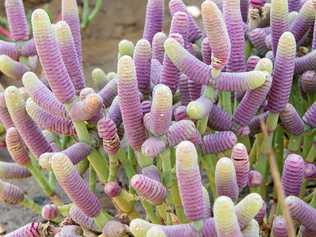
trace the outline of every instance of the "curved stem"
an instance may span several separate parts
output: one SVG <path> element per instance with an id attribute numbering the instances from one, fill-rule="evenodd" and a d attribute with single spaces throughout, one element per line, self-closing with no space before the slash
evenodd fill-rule
<path id="1" fill-rule="evenodd" d="M 30 209 L 35 213 L 41 215 L 41 210 L 42 208 L 32 200 L 26 197 L 25 197 L 23 201 L 21 203 L 22 206 L 26 208 Z"/>

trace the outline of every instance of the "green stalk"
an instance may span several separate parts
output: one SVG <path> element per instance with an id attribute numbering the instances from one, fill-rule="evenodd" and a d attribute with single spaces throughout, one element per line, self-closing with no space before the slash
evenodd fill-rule
<path id="1" fill-rule="evenodd" d="M 63 217 L 65 217 L 69 216 L 69 213 L 70 209 L 73 205 L 71 202 L 70 204 L 66 204 L 61 206 L 58 206 L 58 210 Z"/>
<path id="2" fill-rule="evenodd" d="M 57 189 L 56 188 L 56 178 L 52 170 L 50 170 L 49 173 L 49 186 L 52 187 L 53 190 Z"/>
<path id="3" fill-rule="evenodd" d="M 276 160 L 279 170 L 279 172 L 282 172 L 283 165 L 283 161 L 284 141 L 284 135 L 283 130 L 281 127 L 277 127 L 274 134 L 273 141 L 273 148 L 275 152 Z"/>
<path id="4" fill-rule="evenodd" d="M 84 174 L 87 170 L 89 167 L 89 161 L 86 159 L 85 159 L 81 161 L 76 165 L 77 170 L 81 176 L 84 175 Z"/>
<path id="5" fill-rule="evenodd" d="M 202 165 L 202 166 L 205 170 L 208 178 L 208 182 L 212 196 L 212 200 L 215 200 L 216 196 L 216 190 L 215 179 L 215 175 L 214 177 L 216 163 L 217 159 L 216 155 L 212 154 L 204 155 L 199 155 Z"/>
<path id="6" fill-rule="evenodd" d="M 132 180 L 131 179 L 136 173 L 136 171 L 135 171 L 131 161 L 126 155 L 124 150 L 123 149 L 119 149 L 118 153 L 117 151 L 117 156 L 119 160 L 123 167 L 125 175 L 127 176 L 128 180 Z"/>
<path id="7" fill-rule="evenodd" d="M 249 136 L 239 136 L 238 138 L 238 142 L 243 143 L 246 147 L 248 151 L 252 148 L 251 147 Z"/>
<path id="8" fill-rule="evenodd" d="M 313 143 L 307 155 L 305 160 L 306 162 L 313 163 L 316 157 L 316 143 Z"/>
<path id="9" fill-rule="evenodd" d="M 19 204 L 26 208 L 30 209 L 35 213 L 41 215 L 41 210 L 42 208 L 32 200 L 26 197 L 25 197 L 23 201 Z"/>
<path id="10" fill-rule="evenodd" d="M 146 156 L 141 152 L 139 151 L 135 151 L 136 156 L 138 165 L 142 168 L 147 167 L 153 164 L 153 159 L 150 158 Z"/>
<path id="11" fill-rule="evenodd" d="M 152 222 L 154 224 L 161 224 L 161 222 L 159 218 L 156 214 L 154 208 L 154 206 L 150 204 L 150 203 L 145 200 L 142 200 L 141 202 L 143 207 L 144 207 L 146 214 L 147 217 L 146 218 Z"/>
<path id="12" fill-rule="evenodd" d="M 244 53 L 246 59 L 247 59 L 251 56 L 252 52 L 252 49 L 253 47 L 249 40 L 246 40 L 245 44 Z"/>
<path id="13" fill-rule="evenodd" d="M 92 192 L 95 192 L 96 188 L 96 173 L 92 166 L 90 164 L 89 169 L 89 180 L 88 178 L 89 184 L 88 182 L 89 186 L 89 190 Z"/>
<path id="14" fill-rule="evenodd" d="M 159 157 L 161 161 L 162 165 L 163 175 L 162 173 L 163 178 L 163 182 L 169 192 L 167 193 L 169 194 L 167 199 L 169 204 L 173 204 L 175 206 L 176 214 L 179 219 L 182 223 L 186 222 L 186 220 L 179 193 L 176 178 L 174 177 L 174 173 L 172 172 L 171 153 L 170 149 L 166 149 L 163 153 L 161 153 Z"/>
<path id="15" fill-rule="evenodd" d="M 108 166 L 106 161 L 96 149 L 92 149 L 91 153 L 89 154 L 87 158 L 92 166 L 95 170 L 98 177 L 101 182 L 104 183 L 107 181 L 108 173 Z M 89 145 L 94 145 L 92 144 L 91 143 L 92 139 L 91 138 L 89 132 L 87 128 L 86 123 L 77 121 L 77 122 L 73 121 L 73 122 L 79 141 L 85 143 Z M 69 103 L 65 104 L 65 106 L 68 112 L 71 109 L 72 103 Z"/>
<path id="16" fill-rule="evenodd" d="M 124 189 L 122 189 L 120 193 L 116 196 L 112 198 L 112 201 L 114 205 L 118 210 L 119 208 L 120 213 L 125 213 L 129 218 L 131 220 L 139 217 L 138 211 L 137 213 L 134 208 L 135 206 L 135 199 L 133 195 Z"/>
<path id="17" fill-rule="evenodd" d="M 99 214 L 95 217 L 94 218 L 95 221 L 99 229 L 102 230 L 102 229 L 106 223 L 112 219 L 114 218 L 106 212 L 101 210 Z"/>
<path id="18" fill-rule="evenodd" d="M 253 144 L 251 149 L 249 153 L 250 165 L 252 165 L 256 162 L 257 154 L 258 147 L 260 143 L 258 142 L 257 135 L 256 137 Z"/>
<path id="19" fill-rule="evenodd" d="M 291 134 L 289 139 L 288 150 L 295 153 L 300 153 L 301 143 L 302 139 L 302 135 L 293 135 Z"/>
<path id="20" fill-rule="evenodd" d="M 220 98 L 220 102 L 221 106 L 223 109 L 225 111 L 231 115 L 232 113 L 232 107 L 231 96 L 231 92 L 229 92 L 223 91 L 222 93 L 221 91 Z"/>
<path id="21" fill-rule="evenodd" d="M 120 152 L 117 152 L 117 153 L 113 155 L 109 155 L 109 173 L 108 182 L 113 181 L 115 181 L 117 178 L 117 174 L 119 166 L 119 160 Z"/>
<path id="22" fill-rule="evenodd" d="M 89 11 L 90 13 L 89 4 L 89 0 L 83 0 L 83 4 L 82 19 L 81 28 L 83 28 L 87 27 L 89 19 Z"/>
<path id="23" fill-rule="evenodd" d="M 91 22 L 96 16 L 100 10 L 102 6 L 103 0 L 96 0 L 95 2 L 95 6 L 93 10 L 91 12 L 88 18 L 88 23 L 92 23 Z"/>

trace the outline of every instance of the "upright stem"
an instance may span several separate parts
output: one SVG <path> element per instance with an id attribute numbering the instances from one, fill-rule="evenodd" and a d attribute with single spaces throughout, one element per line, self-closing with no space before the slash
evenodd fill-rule
<path id="1" fill-rule="evenodd" d="M 95 192 L 96 188 L 96 173 L 92 166 L 90 164 L 89 169 L 89 189 L 91 192 Z"/>
<path id="2" fill-rule="evenodd" d="M 159 218 L 156 214 L 154 208 L 154 206 L 150 204 L 150 203 L 145 200 L 144 200 L 142 201 L 141 202 L 143 207 L 144 207 L 147 217 L 147 219 L 151 221 L 154 224 L 161 224 L 161 222 Z"/>
<path id="3" fill-rule="evenodd" d="M 109 173 L 108 182 L 113 181 L 115 181 L 117 178 L 117 173 L 119 166 L 119 156 L 123 153 L 118 152 L 117 153 L 113 155 L 109 155 Z"/>
<path id="4" fill-rule="evenodd" d="M 120 149 L 117 154 L 117 156 L 123 167 L 125 173 L 129 181 L 136 173 L 136 170 L 135 172 L 133 165 L 131 161 L 126 155 L 124 150 L 122 149 Z"/>
<path id="5" fill-rule="evenodd" d="M 97 14 L 100 10 L 101 9 L 103 0 L 96 0 L 95 2 L 95 6 L 91 13 L 90 14 L 88 18 L 88 22 L 90 23 L 96 16 Z"/>
<path id="6" fill-rule="evenodd" d="M 106 223 L 112 219 L 114 218 L 106 212 L 101 210 L 101 212 L 95 217 L 94 218 L 95 221 L 99 229 L 102 230 L 102 229 Z"/>
<path id="7" fill-rule="evenodd" d="M 83 0 L 83 4 L 82 19 L 81 28 L 85 28 L 88 24 L 89 18 L 89 11 L 90 13 L 89 4 L 89 0 Z"/>
<path id="8" fill-rule="evenodd" d="M 220 98 L 220 102 L 221 106 L 225 112 L 229 113 L 231 116 L 232 112 L 232 108 L 231 97 L 231 93 L 229 92 L 223 91 L 222 93 L 221 91 Z"/>
<path id="9" fill-rule="evenodd" d="M 176 178 L 174 177 L 174 173 L 172 172 L 171 153 L 170 149 L 167 149 L 162 153 L 159 156 L 162 163 L 163 177 L 163 182 L 165 186 L 166 186 L 168 190 L 170 195 L 168 195 L 168 201 L 171 205 L 171 203 L 175 206 L 176 214 L 179 219 L 183 224 L 186 220 L 179 193 Z"/>

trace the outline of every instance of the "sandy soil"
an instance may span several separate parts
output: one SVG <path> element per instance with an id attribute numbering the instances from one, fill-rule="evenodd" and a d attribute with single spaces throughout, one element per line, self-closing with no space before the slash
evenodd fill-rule
<path id="1" fill-rule="evenodd" d="M 146 0 L 104 0 L 105 3 L 101 11 L 92 24 L 86 30 L 82 32 L 85 75 L 87 80 L 89 80 L 92 69 L 99 66 L 107 72 L 116 70 L 116 59 L 117 45 L 120 40 L 126 38 L 134 42 L 142 36 L 142 33 L 146 3 Z M 40 217 L 34 215 L 28 210 L 18 207 L 5 206 L 0 204 L 0 237 L 1 235 L 1 228 L 7 231 L 11 231 L 29 222 L 40 220 Z M 12 181 L 24 190 L 29 197 L 40 203 L 48 202 L 43 198 L 43 194 L 32 178 L 19 181 Z M 53 0 L 47 7 L 53 14 L 57 14 L 60 8 L 60 0 Z M 201 5 L 202 0 L 189 0 L 185 3 Z M 166 6 L 166 26 L 169 25 L 170 19 L 168 9 Z M 3 17 L 4 12 L 3 5 L 4 1 L 0 1 L 0 13 Z M 0 154 L 0 160 L 4 159 L 5 155 Z M 167 1 L 165 1 L 167 6 Z"/>

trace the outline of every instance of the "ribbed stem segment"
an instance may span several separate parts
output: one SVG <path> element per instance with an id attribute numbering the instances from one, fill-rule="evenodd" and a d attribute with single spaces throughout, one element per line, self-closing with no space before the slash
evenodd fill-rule
<path id="1" fill-rule="evenodd" d="M 73 98 L 75 94 L 75 90 L 68 73 L 65 65 L 63 61 L 61 52 L 60 52 L 54 31 L 53 27 L 47 14 L 44 10 L 38 9 L 33 12 L 32 17 L 32 26 L 35 43 L 39 58 L 44 71 L 47 77 L 48 82 L 52 90 L 59 101 L 63 103 L 68 102 Z"/>
<path id="2" fill-rule="evenodd" d="M 230 149 L 235 145 L 237 141 L 237 137 L 236 136 L 233 132 L 229 131 L 224 131 L 222 132 L 218 132 L 211 134 L 206 135 L 203 137 L 202 150 L 204 154 L 215 153 L 223 152 L 224 151 Z"/>
<path id="3" fill-rule="evenodd" d="M 23 0 L 5 0 L 5 8 L 9 26 L 10 34 L 11 38 L 17 41 L 27 40 L 29 37 L 29 29 L 26 16 L 24 7 Z"/>
<path id="4" fill-rule="evenodd" d="M 14 60 L 8 56 L 6 55 L 0 55 L 0 71 L 9 78 L 15 80 L 20 80 L 22 77 L 24 73 L 30 70 L 27 66 L 19 62 Z"/>
<path id="5" fill-rule="evenodd" d="M 26 178 L 31 176 L 31 173 L 25 168 L 18 165 L 18 164 L 1 161 L 0 162 L 0 178 L 7 179 L 21 179 Z"/>
<path id="6" fill-rule="evenodd" d="M 177 146 L 176 151 L 176 174 L 178 182 L 179 190 L 185 214 L 188 219 L 192 221 L 199 220 L 203 218 L 204 214 L 204 201 L 202 188 L 202 184 L 198 161 L 197 152 L 195 148 L 194 144 L 188 141 L 183 141 Z"/>
<path id="7" fill-rule="evenodd" d="M 221 196 L 215 200 L 213 213 L 214 211 L 214 218 L 217 235 L 219 237 L 241 237 L 242 235 L 238 222 L 236 214 L 235 215 L 234 205 L 232 201 L 229 197 L 223 196 Z"/>
<path id="8" fill-rule="evenodd" d="M 288 1 L 286 0 L 273 0 L 271 3 L 271 9 L 270 16 L 271 28 L 272 44 L 272 48 L 273 54 L 275 57 L 277 50 L 279 40 L 281 36 L 284 32 L 288 31 L 289 26 L 288 19 Z"/>
<path id="9" fill-rule="evenodd" d="M 51 152 L 52 149 L 40 130 L 26 112 L 25 108 L 25 104 L 23 96 L 19 90 L 13 86 L 9 86 L 5 91 L 5 98 L 8 109 L 15 126 L 25 143 L 32 153 L 34 155 L 38 158 L 42 154 L 46 152 Z"/>
<path id="10" fill-rule="evenodd" d="M 69 135 L 75 135 L 75 129 L 71 120 L 59 117 L 57 117 L 45 111 L 40 107 L 30 98 L 26 100 L 26 110 L 28 114 L 38 126 L 42 129 L 46 129 L 52 132 L 60 134 Z"/>
<path id="11" fill-rule="evenodd" d="M 119 77 L 118 86 L 118 93 L 123 122 L 126 135 L 129 143 L 136 151 L 140 150 L 142 144 L 146 138 L 145 129 L 142 120 L 143 115 L 142 114 L 140 101 L 138 93 L 138 87 L 137 83 L 135 70 L 134 63 L 131 57 L 127 56 L 124 56 L 119 59 L 118 64 L 118 73 Z M 132 103 L 133 108 L 129 107 Z"/>
<path id="12" fill-rule="evenodd" d="M 241 13 L 241 7 L 240 0 L 223 0 L 223 13 L 228 32 L 231 44 L 231 50 L 229 59 L 228 63 L 226 67 L 226 71 L 237 72 L 242 72 L 246 70 L 246 67 L 244 53 L 245 42 L 244 31 L 244 25 Z"/>
<path id="13" fill-rule="evenodd" d="M 77 54 L 76 46 L 74 40 L 70 27 L 65 21 L 59 21 L 54 27 L 59 48 L 62 55 L 63 61 L 67 69 L 69 75 L 76 91 L 76 92 L 80 92 L 85 86 L 84 76 L 83 73 L 81 63 Z"/>
<path id="14" fill-rule="evenodd" d="M 239 193 L 237 181 L 235 168 L 233 163 L 231 159 L 227 158 L 224 157 L 219 160 L 218 161 L 216 165 L 215 172 L 215 177 L 216 191 L 218 196 L 225 196 L 229 197 L 233 200 L 236 201 L 238 197 Z"/>
<path id="15" fill-rule="evenodd" d="M 294 154 L 289 154 L 284 163 L 282 177 L 282 185 L 286 196 L 294 195 L 296 196 L 300 194 L 300 192 L 304 177 L 304 161 L 301 156 Z"/>
<path id="16" fill-rule="evenodd" d="M 169 145 L 171 146 L 175 146 L 181 142 L 187 140 L 192 142 L 196 145 L 202 144 L 201 143 L 201 136 L 196 128 L 194 123 L 190 120 L 180 120 L 169 127 L 167 134 L 167 140 Z"/>
<path id="17" fill-rule="evenodd" d="M 202 3 L 201 8 L 203 23 L 205 29 L 207 34 L 209 44 L 212 51 L 212 66 L 217 69 L 221 70 L 227 63 L 229 59 L 230 55 L 231 47 L 231 43 L 224 20 L 222 14 L 215 3 L 212 1 L 207 0 Z"/>
<path id="18" fill-rule="evenodd" d="M 143 38 L 147 40 L 151 43 L 154 36 L 157 32 L 161 32 L 163 28 L 164 12 L 164 1 L 162 0 L 148 0 L 146 10 L 145 24 L 144 29 Z"/>
<path id="19" fill-rule="evenodd" d="M 285 107 L 288 102 L 292 85 L 294 70 L 296 50 L 296 43 L 293 34 L 289 32 L 284 32 L 280 38 L 277 51 L 274 65 L 272 85 L 270 92 L 268 96 L 268 108 L 270 112 L 278 113 L 282 111 Z"/>
<path id="20" fill-rule="evenodd" d="M 316 127 L 316 102 L 314 102 L 308 109 L 305 113 L 303 117 L 304 122 L 308 124 L 308 125 L 312 127 Z"/>
<path id="21" fill-rule="evenodd" d="M 149 96 L 150 90 L 150 81 L 151 63 L 151 59 L 152 55 L 150 42 L 149 41 L 145 39 L 140 39 L 136 44 L 134 52 L 134 60 L 135 64 L 136 76 L 137 78 L 139 91 L 145 96 Z"/>
<path id="22" fill-rule="evenodd" d="M 67 22 L 71 30 L 75 45 L 78 59 L 78 60 L 81 66 L 82 64 L 81 41 L 80 25 L 80 21 L 78 8 L 77 1 L 75 0 L 62 0 L 62 19 Z"/>

